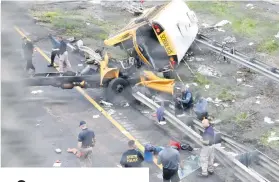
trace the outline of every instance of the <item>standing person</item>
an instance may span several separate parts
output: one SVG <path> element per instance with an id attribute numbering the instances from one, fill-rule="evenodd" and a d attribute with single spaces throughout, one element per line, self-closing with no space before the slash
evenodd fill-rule
<path id="1" fill-rule="evenodd" d="M 60 45 L 58 54 L 60 59 L 59 60 L 59 72 L 60 72 L 64 73 L 68 71 L 72 71 L 71 65 L 68 59 L 68 56 L 67 45 L 62 38 L 63 37 L 58 37 L 58 41 L 60 41 Z"/>
<path id="2" fill-rule="evenodd" d="M 214 145 L 213 147 L 214 141 L 214 137 L 215 135 L 213 127 L 210 124 L 209 120 L 207 119 L 203 119 L 202 121 L 202 125 L 205 129 L 202 135 L 202 137 L 201 141 L 203 145 L 201 150 L 200 157 L 200 162 L 202 170 L 202 173 L 198 176 L 207 177 L 209 172 L 210 175 L 211 174 L 213 174 L 214 170 L 214 165 L 213 167 L 214 161 Z"/>
<path id="3" fill-rule="evenodd" d="M 201 97 L 196 104 L 195 109 L 194 107 L 194 111 L 196 114 L 198 119 L 201 121 L 204 119 L 207 119 L 208 117 L 208 103 L 206 99 L 202 97 Z"/>
<path id="4" fill-rule="evenodd" d="M 161 102 L 161 106 L 157 109 L 156 113 L 157 119 L 160 125 L 165 125 L 166 123 L 164 116 L 164 102 Z"/>
<path id="5" fill-rule="evenodd" d="M 141 164 L 144 160 L 144 158 L 140 151 L 138 151 L 136 147 L 135 142 L 134 140 L 130 140 L 128 143 L 128 145 L 129 149 L 125 152 L 123 154 L 120 161 L 121 166 L 126 168 L 131 167 L 141 167 Z"/>
<path id="6" fill-rule="evenodd" d="M 179 178 L 178 174 L 179 164 L 181 169 L 183 169 L 184 168 L 181 161 L 179 151 L 173 148 L 170 143 L 168 147 L 164 148 L 163 150 L 159 152 L 157 160 L 157 164 L 160 165 L 162 164 L 163 166 L 163 182 L 180 182 L 180 178 Z"/>
<path id="7" fill-rule="evenodd" d="M 49 36 L 49 37 L 53 47 L 52 49 L 51 56 L 51 63 L 47 66 L 50 67 L 54 67 L 54 61 L 56 56 L 58 56 L 58 54 L 60 46 L 60 41 L 56 40 L 50 33 Z"/>
<path id="8" fill-rule="evenodd" d="M 87 128 L 86 123 L 85 121 L 80 121 L 79 127 L 83 130 L 78 134 L 78 149 L 80 153 L 80 159 L 81 167 L 92 167 L 92 153 L 93 147 L 94 147 L 96 142 L 95 133 Z"/>
<path id="9" fill-rule="evenodd" d="M 35 72 L 35 68 L 32 62 L 33 53 L 34 49 L 34 46 L 32 42 L 30 41 L 25 37 L 23 39 L 22 47 L 23 51 L 23 55 L 24 59 L 26 62 L 26 71 L 29 71 L 30 69 L 34 72 L 33 73 Z"/>

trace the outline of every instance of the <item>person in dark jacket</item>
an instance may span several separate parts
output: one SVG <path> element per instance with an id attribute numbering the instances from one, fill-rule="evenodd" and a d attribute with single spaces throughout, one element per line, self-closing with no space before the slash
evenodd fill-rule
<path id="1" fill-rule="evenodd" d="M 27 63 L 26 64 L 26 71 L 29 71 L 30 68 L 33 72 L 35 72 L 35 68 L 32 62 L 33 52 L 34 51 L 34 47 L 33 43 L 26 38 L 25 36 L 23 39 L 22 47 L 23 51 L 23 55 L 24 59 Z"/>
<path id="2" fill-rule="evenodd" d="M 186 85 L 185 88 L 181 93 L 181 96 L 176 98 L 175 103 L 175 112 L 177 116 L 178 110 L 186 110 L 192 107 L 193 101 L 192 93 L 191 92 Z"/>
<path id="3" fill-rule="evenodd" d="M 72 71 L 71 65 L 68 59 L 68 56 L 67 45 L 63 39 L 61 38 L 63 37 L 59 37 L 60 45 L 58 53 L 60 59 L 59 60 L 59 72 L 60 72 L 64 73 L 68 71 Z"/>
<path id="4" fill-rule="evenodd" d="M 141 164 L 144 160 L 144 158 L 140 151 L 139 152 L 136 148 L 135 142 L 134 140 L 130 140 L 128 143 L 129 149 L 125 152 L 123 154 L 120 161 L 121 166 L 126 168 L 131 167 L 141 167 Z"/>
<path id="5" fill-rule="evenodd" d="M 60 43 L 61 39 L 60 41 L 59 37 L 57 41 L 50 33 L 49 36 L 49 37 L 53 47 L 52 49 L 51 56 L 51 63 L 47 66 L 50 67 L 54 67 L 54 61 L 56 56 L 58 56 L 58 52 L 60 47 Z"/>
<path id="6" fill-rule="evenodd" d="M 165 111 L 164 106 L 164 102 L 162 102 L 160 107 L 157 109 L 156 113 L 157 119 L 160 125 L 165 125 L 166 123 L 164 115 L 164 109 Z"/>

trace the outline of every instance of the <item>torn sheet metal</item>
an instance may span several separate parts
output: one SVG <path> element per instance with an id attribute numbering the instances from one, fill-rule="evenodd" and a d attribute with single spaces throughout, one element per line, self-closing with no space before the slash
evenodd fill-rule
<path id="1" fill-rule="evenodd" d="M 99 103 L 107 107 L 109 107 L 113 106 L 113 104 L 105 101 L 101 100 Z"/>

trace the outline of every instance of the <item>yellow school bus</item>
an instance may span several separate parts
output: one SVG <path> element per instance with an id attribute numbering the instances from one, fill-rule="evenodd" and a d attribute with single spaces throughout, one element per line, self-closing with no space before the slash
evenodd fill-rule
<path id="1" fill-rule="evenodd" d="M 171 70 L 177 67 L 192 44 L 198 32 L 198 22 L 195 13 L 189 9 L 186 3 L 182 0 L 173 0 L 168 3 L 163 5 L 159 5 L 145 10 L 142 15 L 131 20 L 128 25 L 115 34 L 104 41 L 105 45 L 112 46 L 120 46 L 120 48 L 128 52 L 129 55 L 136 58 L 138 66 L 145 65 L 157 71 Z"/>

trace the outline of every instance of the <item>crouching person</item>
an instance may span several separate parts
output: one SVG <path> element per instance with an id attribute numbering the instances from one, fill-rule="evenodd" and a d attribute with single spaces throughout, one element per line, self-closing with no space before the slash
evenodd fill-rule
<path id="1" fill-rule="evenodd" d="M 203 119 L 202 121 L 202 125 L 205 129 L 203 133 L 201 141 L 203 145 L 201 150 L 200 157 L 200 164 L 202 169 L 202 173 L 198 176 L 207 177 L 208 175 L 209 174 L 213 174 L 214 170 L 214 165 L 213 167 L 214 161 L 214 145 L 213 147 L 214 142 L 214 138 L 215 134 L 213 128 L 210 124 L 209 120 L 207 119 Z"/>

